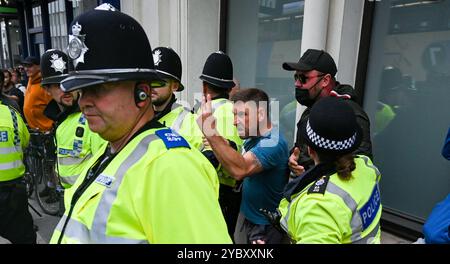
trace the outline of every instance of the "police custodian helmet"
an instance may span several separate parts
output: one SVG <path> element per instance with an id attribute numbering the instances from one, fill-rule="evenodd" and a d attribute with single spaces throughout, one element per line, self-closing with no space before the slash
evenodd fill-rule
<path id="1" fill-rule="evenodd" d="M 233 67 L 232 62 L 228 55 L 220 51 L 210 54 L 205 63 L 203 69 L 202 74 L 199 78 L 204 81 L 208 83 L 216 86 L 220 88 L 230 89 L 235 86 L 233 79 Z"/>
<path id="2" fill-rule="evenodd" d="M 171 79 L 178 81 L 180 85 L 177 91 L 179 92 L 185 89 L 181 82 L 182 70 L 182 65 L 181 60 L 177 53 L 171 48 L 165 47 L 158 47 L 153 50 L 153 56 L 155 67 L 159 75 L 164 79 L 166 78 Z"/>
<path id="3" fill-rule="evenodd" d="M 41 57 L 41 73 L 42 79 L 41 84 L 42 86 L 52 84 L 58 84 L 64 79 L 68 76 L 68 69 L 69 65 L 68 60 L 68 56 L 63 52 L 59 50 L 54 49 L 50 49 L 45 52 Z"/>
<path id="4" fill-rule="evenodd" d="M 104 4 L 93 10 L 85 13 L 75 18 L 71 24 L 71 33 L 69 36 L 69 43 L 67 52 L 74 69 L 69 71 L 69 77 L 65 79 L 61 83 L 61 88 L 64 92 L 80 89 L 99 84 L 126 80 L 151 81 L 153 86 L 161 86 L 165 83 L 158 76 L 155 69 L 153 60 L 152 51 L 149 41 L 141 25 L 134 18 L 115 10 L 110 4 Z"/>

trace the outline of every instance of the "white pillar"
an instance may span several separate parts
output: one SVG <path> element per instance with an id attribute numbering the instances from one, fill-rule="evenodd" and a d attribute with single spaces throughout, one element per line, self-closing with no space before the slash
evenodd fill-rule
<path id="1" fill-rule="evenodd" d="M 158 46 L 160 41 L 159 38 L 160 25 L 159 24 L 159 0 L 121 0 L 121 12 L 122 12 L 131 16 L 139 22 L 142 26 L 151 44 L 152 48 Z"/>
<path id="2" fill-rule="evenodd" d="M 302 50 L 301 55 L 305 51 L 310 48 L 319 49 L 325 49 L 326 47 L 328 26 L 328 19 L 330 0 L 305 0 L 303 27 L 301 50 Z"/>
<path id="3" fill-rule="evenodd" d="M 304 12 L 303 29 L 301 47 L 301 56 L 308 49 L 312 48 L 315 49 L 326 49 L 327 40 L 328 24 L 328 19 L 330 0 L 305 0 Z M 297 123 L 306 108 L 305 107 L 297 103 L 296 118 Z M 297 126 L 295 129 L 295 136 L 297 133 Z"/>

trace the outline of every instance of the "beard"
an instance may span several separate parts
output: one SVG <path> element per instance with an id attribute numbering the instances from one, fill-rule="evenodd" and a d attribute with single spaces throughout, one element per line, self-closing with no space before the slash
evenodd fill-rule
<path id="1" fill-rule="evenodd" d="M 157 98 L 153 99 L 152 100 L 152 104 L 156 106 L 161 106 L 169 100 L 170 100 L 170 99 L 172 95 L 170 94 L 166 97 L 160 95 L 159 94 Z"/>

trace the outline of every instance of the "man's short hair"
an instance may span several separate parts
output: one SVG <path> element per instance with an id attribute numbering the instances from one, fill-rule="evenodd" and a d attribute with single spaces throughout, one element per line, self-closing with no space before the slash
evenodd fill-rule
<path id="1" fill-rule="evenodd" d="M 267 114 L 267 118 L 270 118 L 270 104 L 268 95 L 263 91 L 259 89 L 255 88 L 249 88 L 247 89 L 242 89 L 236 92 L 231 99 L 231 101 L 236 102 L 241 101 L 245 103 L 249 102 L 251 101 L 256 103 L 257 107 L 261 107 L 261 102 L 264 102 L 267 107 L 266 110 Z"/>

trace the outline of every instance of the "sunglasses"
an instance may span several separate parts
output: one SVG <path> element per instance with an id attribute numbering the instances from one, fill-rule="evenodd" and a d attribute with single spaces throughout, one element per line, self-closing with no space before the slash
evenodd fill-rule
<path id="1" fill-rule="evenodd" d="M 307 83 L 310 78 L 319 77 L 321 77 L 327 74 L 314 75 L 312 76 L 307 76 L 303 74 L 296 74 L 295 73 L 294 78 L 296 81 L 300 81 L 303 84 Z"/>

